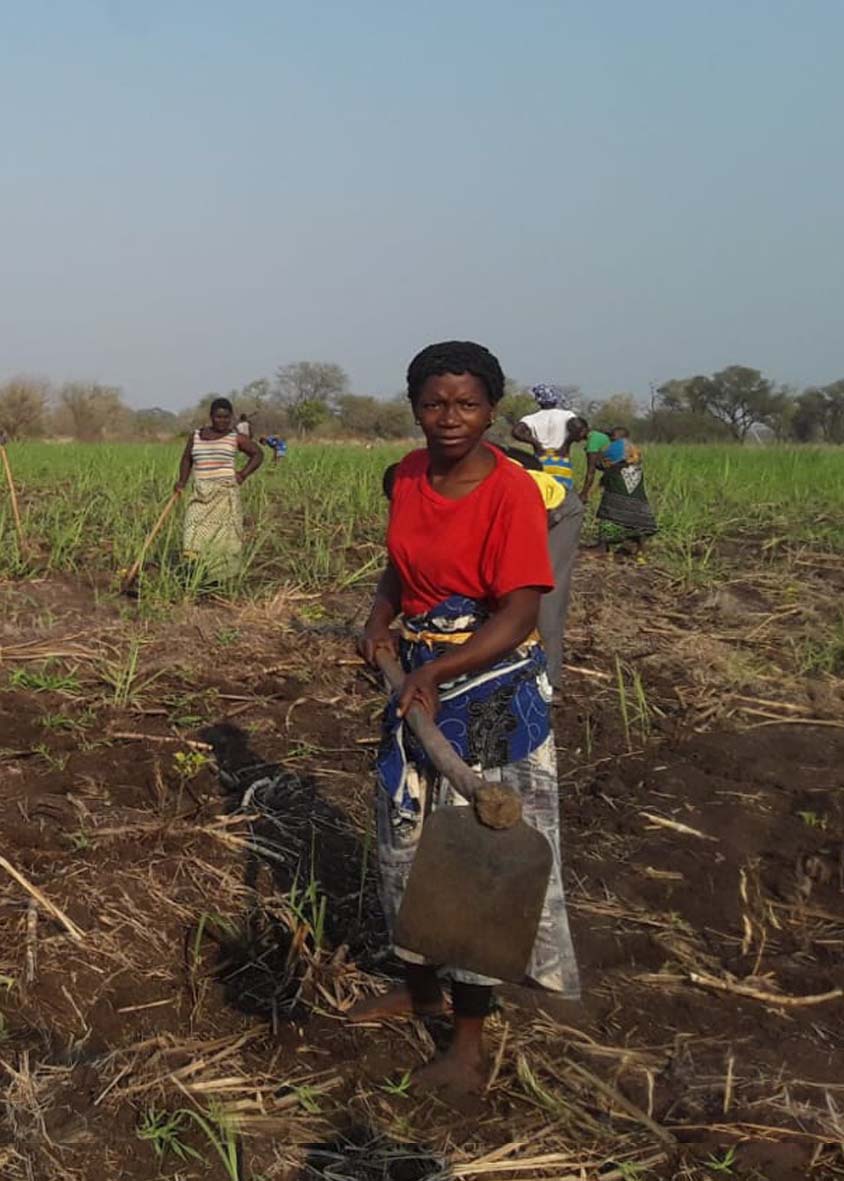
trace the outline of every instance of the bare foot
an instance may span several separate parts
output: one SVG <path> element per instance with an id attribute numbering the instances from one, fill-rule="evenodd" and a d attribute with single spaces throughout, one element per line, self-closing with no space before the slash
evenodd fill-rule
<path id="1" fill-rule="evenodd" d="M 401 986 L 384 994 L 367 998 L 356 1003 L 347 1013 L 347 1020 L 351 1023 L 359 1023 L 386 1020 L 393 1018 L 412 1015 L 423 1016 L 437 1016 L 449 1012 L 449 1006 L 443 994 L 439 1001 L 429 1005 L 415 1005 L 407 987 Z"/>
<path id="2" fill-rule="evenodd" d="M 442 1055 L 413 1072 L 413 1088 L 420 1091 L 438 1089 L 444 1089 L 457 1095 L 478 1094 L 484 1090 L 487 1082 L 487 1071 L 483 1055 L 479 1052 L 456 1051 L 452 1048 Z"/>

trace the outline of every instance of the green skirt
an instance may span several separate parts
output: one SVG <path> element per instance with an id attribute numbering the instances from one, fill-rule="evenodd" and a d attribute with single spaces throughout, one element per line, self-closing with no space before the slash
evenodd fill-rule
<path id="1" fill-rule="evenodd" d="M 243 546 L 243 521 L 239 487 L 234 479 L 226 477 L 221 479 L 194 479 L 184 518 L 183 549 L 186 559 L 203 564 L 210 576 L 220 578 L 230 577 L 238 572 Z"/>
<path id="2" fill-rule="evenodd" d="M 606 540 L 623 540 L 627 538 L 642 538 L 656 534 L 658 528 L 647 499 L 641 466 L 637 464 L 627 464 L 614 467 L 605 472 L 601 481 L 602 495 L 596 516 L 601 524 L 601 536 Z"/>

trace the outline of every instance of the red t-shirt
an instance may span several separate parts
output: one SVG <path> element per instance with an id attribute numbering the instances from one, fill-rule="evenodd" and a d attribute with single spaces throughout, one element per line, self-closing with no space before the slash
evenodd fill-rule
<path id="1" fill-rule="evenodd" d="M 390 559 L 402 579 L 402 612 L 409 616 L 422 614 L 454 593 L 495 605 L 504 595 L 527 586 L 549 591 L 555 585 L 549 555 L 546 511 L 537 485 L 530 475 L 496 448 L 490 447 L 497 463 L 493 470 L 471 493 L 455 501 L 440 495 L 428 482 L 428 450 L 417 450 L 404 457 L 396 470 L 392 493 L 387 543 Z"/>

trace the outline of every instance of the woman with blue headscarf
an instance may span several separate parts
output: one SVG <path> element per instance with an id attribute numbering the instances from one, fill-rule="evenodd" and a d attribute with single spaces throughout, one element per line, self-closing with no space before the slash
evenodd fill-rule
<path id="1" fill-rule="evenodd" d="M 565 447 L 569 423 L 577 414 L 570 407 L 568 398 L 564 390 L 558 385 L 541 383 L 531 387 L 531 392 L 538 406 L 538 410 L 521 418 L 512 429 L 512 437 L 531 446 L 544 469 L 560 481 L 568 483 L 571 470 Z"/>

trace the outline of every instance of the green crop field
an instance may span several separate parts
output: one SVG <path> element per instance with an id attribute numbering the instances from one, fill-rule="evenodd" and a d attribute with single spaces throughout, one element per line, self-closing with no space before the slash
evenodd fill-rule
<path id="1" fill-rule="evenodd" d="M 844 457 L 833 448 L 682 446 L 652 445 L 645 456 L 646 480 L 661 529 L 653 548 L 655 560 L 693 580 L 717 573 L 721 541 L 753 540 L 755 560 L 805 547 L 823 551 L 844 550 L 841 514 L 844 503 Z M 0 497 L 0 576 L 24 577 L 51 571 L 115 574 L 130 565 L 171 490 L 181 449 L 176 445 L 144 444 L 105 445 L 22 443 L 7 448 L 19 490 L 25 536 L 30 544 L 22 554 L 17 547 L 8 495 Z M 233 593 L 252 596 L 282 580 L 312 590 L 353 586 L 377 567 L 385 514 L 379 479 L 385 466 L 403 453 L 400 445 L 373 447 L 306 444 L 292 447 L 289 458 L 276 467 L 268 460 L 243 490 L 248 542 L 242 573 Z M 178 576 L 179 512 L 177 508 L 153 548 L 143 589 L 148 597 L 172 599 L 191 591 Z"/>

